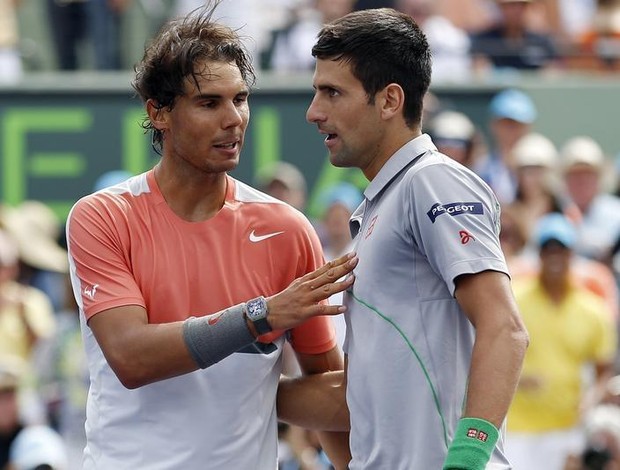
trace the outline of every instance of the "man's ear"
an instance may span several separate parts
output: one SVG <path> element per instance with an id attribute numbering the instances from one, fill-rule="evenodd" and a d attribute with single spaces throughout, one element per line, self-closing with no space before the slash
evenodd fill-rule
<path id="1" fill-rule="evenodd" d="M 152 99 L 148 99 L 146 103 L 146 111 L 150 121 L 154 127 L 158 130 L 162 131 L 167 128 L 167 113 L 165 108 L 160 105 L 156 101 Z"/>
<path id="2" fill-rule="evenodd" d="M 384 119 L 390 119 L 398 115 L 402 116 L 404 107 L 405 98 L 404 91 L 401 86 L 395 83 L 390 83 L 380 92 L 381 96 L 381 114 Z"/>

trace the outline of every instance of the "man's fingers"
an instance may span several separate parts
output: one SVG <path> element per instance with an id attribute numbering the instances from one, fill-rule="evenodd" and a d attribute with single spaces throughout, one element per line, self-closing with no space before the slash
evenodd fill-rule
<path id="1" fill-rule="evenodd" d="M 334 282 L 346 275 L 352 272 L 357 265 L 359 259 L 353 253 L 350 258 L 346 258 L 344 263 L 336 264 L 336 265 L 325 270 L 322 274 L 315 278 L 308 281 L 311 291 Z"/>
<path id="2" fill-rule="evenodd" d="M 349 274 L 347 277 L 340 281 L 335 282 L 331 282 L 324 284 L 313 290 L 313 294 L 315 294 L 312 300 L 315 302 L 320 302 L 318 301 L 324 300 L 339 292 L 341 292 L 347 289 L 354 283 L 355 277 L 353 274 Z"/>
<path id="3" fill-rule="evenodd" d="M 351 271 L 342 267 L 347 265 L 347 263 L 353 260 L 356 260 L 357 258 L 355 253 L 351 252 L 346 254 L 327 263 L 320 268 L 312 272 L 307 274 L 301 278 L 304 281 L 310 281 L 319 278 L 332 270 L 337 269 L 343 268 L 344 273 Z M 345 274 L 341 274 L 340 277 Z M 337 279 L 338 277 L 334 278 Z"/>

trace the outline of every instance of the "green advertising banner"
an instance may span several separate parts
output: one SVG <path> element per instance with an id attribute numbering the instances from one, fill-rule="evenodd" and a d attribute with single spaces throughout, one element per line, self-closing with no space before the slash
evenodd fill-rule
<path id="1" fill-rule="evenodd" d="M 3 203 L 15 205 L 28 198 L 46 201 L 63 219 L 76 200 L 92 191 L 96 179 L 104 172 L 121 169 L 137 174 L 151 168 L 160 157 L 151 149 L 150 138 L 140 126 L 145 116 L 141 103 L 127 91 L 109 92 L 79 90 L 75 91 L 0 94 L 0 194 Z M 252 185 L 259 170 L 278 160 L 290 161 L 299 167 L 307 179 L 311 202 L 320 187 L 342 179 L 354 179 L 357 183 L 366 184 L 358 171 L 335 169 L 329 164 L 323 142 L 315 127 L 305 122 L 305 110 L 311 96 L 307 93 L 270 94 L 257 92 L 251 96 L 251 119 L 240 164 L 232 175 Z"/>
<path id="2" fill-rule="evenodd" d="M 92 191 L 96 179 L 105 172 L 122 169 L 136 175 L 153 166 L 159 159 L 141 125 L 145 115 L 141 104 L 130 88 L 131 75 L 125 72 L 116 74 L 54 74 L 28 77 L 26 82 L 12 88 L 0 88 L 0 201 L 13 206 L 28 198 L 47 202 L 64 220 L 73 202 Z M 250 99 L 251 117 L 241 161 L 233 176 L 252 185 L 261 169 L 278 160 L 288 161 L 298 166 L 306 178 L 309 190 L 308 215 L 316 216 L 318 208 L 318 196 L 323 188 L 339 180 L 351 181 L 363 190 L 367 182 L 358 170 L 333 168 L 329 163 L 322 137 L 305 118 L 306 109 L 312 98 L 311 75 L 293 76 L 262 75 Z M 532 96 L 538 109 L 538 118 L 533 129 L 546 135 L 559 146 L 568 138 L 575 135 L 589 135 L 599 141 L 609 156 L 614 158 L 620 149 L 617 137 L 617 124 L 620 112 L 614 98 L 620 91 L 620 80 L 572 77 L 551 82 L 532 77 L 519 83 L 465 84 L 432 88 L 442 107 L 466 112 L 488 139 L 488 102 L 498 90 L 510 86 L 522 88 Z"/>

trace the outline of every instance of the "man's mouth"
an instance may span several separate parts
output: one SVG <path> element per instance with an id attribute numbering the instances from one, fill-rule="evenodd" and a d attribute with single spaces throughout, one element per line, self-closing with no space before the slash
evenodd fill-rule
<path id="1" fill-rule="evenodd" d="M 234 141 L 236 142 L 225 143 L 219 144 L 215 144 L 214 147 L 219 148 L 226 149 L 230 150 L 235 148 L 237 146 L 238 142 L 239 141 Z"/>

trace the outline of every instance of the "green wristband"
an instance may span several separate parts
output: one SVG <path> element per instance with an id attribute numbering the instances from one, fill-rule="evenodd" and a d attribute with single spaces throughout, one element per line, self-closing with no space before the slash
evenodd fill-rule
<path id="1" fill-rule="evenodd" d="M 489 460 L 494 449 L 499 436 L 499 432 L 493 424 L 483 419 L 467 417 L 460 419 L 453 439 L 443 466 L 443 470 L 484 470 Z"/>

